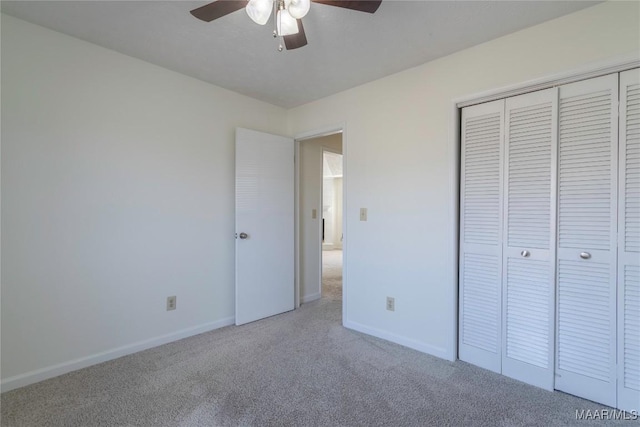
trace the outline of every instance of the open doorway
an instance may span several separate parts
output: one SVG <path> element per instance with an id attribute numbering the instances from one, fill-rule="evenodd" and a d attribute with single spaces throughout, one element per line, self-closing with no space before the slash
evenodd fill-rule
<path id="1" fill-rule="evenodd" d="M 297 240 L 298 268 L 297 277 L 300 303 L 304 304 L 324 297 L 333 301 L 342 302 L 343 290 L 343 199 L 343 179 L 342 132 L 338 132 L 299 140 L 298 151 L 298 236 Z"/>
<path id="2" fill-rule="evenodd" d="M 343 188 L 343 157 L 341 153 L 324 148 L 323 153 L 322 207 L 322 262 L 321 281 L 322 285 L 321 292 L 323 299 L 342 300 L 342 265 L 343 261 L 342 244 L 343 239 L 342 226 L 343 202 L 342 198 Z"/>

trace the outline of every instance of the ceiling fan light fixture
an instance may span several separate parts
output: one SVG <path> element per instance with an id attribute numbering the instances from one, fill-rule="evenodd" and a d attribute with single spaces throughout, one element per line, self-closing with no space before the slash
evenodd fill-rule
<path id="1" fill-rule="evenodd" d="M 295 19 L 302 19 L 309 12 L 311 4 L 311 0 L 290 0 L 287 9 L 290 15 Z"/>
<path id="2" fill-rule="evenodd" d="M 249 0 L 246 7 L 246 11 L 249 17 L 256 23 L 260 25 L 265 25 L 269 19 L 271 15 L 273 4 L 273 0 Z"/>
<path id="3" fill-rule="evenodd" d="M 289 50 L 297 49 L 307 45 L 307 39 L 301 19 L 309 13 L 311 2 L 317 2 L 323 4 L 362 12 L 373 13 L 377 10 L 383 0 L 256 0 L 214 0 L 210 3 L 189 11 L 196 18 L 206 22 L 210 22 L 244 8 L 251 20 L 260 25 L 265 25 L 274 15 L 274 29 L 272 34 L 274 38 L 280 37 L 279 51 L 283 50 L 285 46 Z"/>
<path id="4" fill-rule="evenodd" d="M 278 36 L 286 36 L 296 34 L 298 33 L 298 25 L 296 19 L 292 17 L 287 9 L 277 10 L 277 23 L 276 27 Z"/>

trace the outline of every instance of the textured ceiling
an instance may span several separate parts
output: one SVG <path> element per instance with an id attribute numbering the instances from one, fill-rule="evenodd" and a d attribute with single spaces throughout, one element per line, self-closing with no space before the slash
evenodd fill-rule
<path id="1" fill-rule="evenodd" d="M 208 24 L 189 15 L 190 10 L 209 2 L 202 1 L 1 1 L 2 12 L 214 84 L 286 108 L 297 106 L 426 62 L 495 38 L 592 5 L 598 2 L 568 1 L 409 1 L 385 0 L 374 15 L 313 3 L 309 14 L 303 20 L 309 45 L 296 50 L 277 52 L 278 42 L 273 39 L 271 21 L 265 26 L 256 25 L 242 9 Z"/>

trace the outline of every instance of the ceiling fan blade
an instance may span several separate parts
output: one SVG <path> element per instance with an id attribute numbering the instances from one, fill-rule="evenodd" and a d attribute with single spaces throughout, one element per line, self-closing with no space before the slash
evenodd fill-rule
<path id="1" fill-rule="evenodd" d="M 247 0 L 218 0 L 190 11 L 191 14 L 195 17 L 206 22 L 210 22 L 216 19 L 236 11 L 243 8 L 247 5 Z"/>
<path id="2" fill-rule="evenodd" d="M 380 5 L 383 0 L 311 0 L 316 3 L 340 7 L 363 12 L 372 13 L 376 12 Z"/>
<path id="3" fill-rule="evenodd" d="M 307 41 L 301 19 L 297 19 L 298 29 L 298 33 L 292 35 L 284 36 L 284 41 L 286 49 L 289 50 L 296 49 L 307 45 Z"/>

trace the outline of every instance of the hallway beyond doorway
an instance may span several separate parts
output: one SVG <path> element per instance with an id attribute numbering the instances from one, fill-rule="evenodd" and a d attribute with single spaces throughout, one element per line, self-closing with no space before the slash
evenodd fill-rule
<path id="1" fill-rule="evenodd" d="M 322 298 L 326 298 L 332 300 L 342 300 L 342 272 L 343 254 L 342 250 L 324 250 L 322 253 Z"/>

